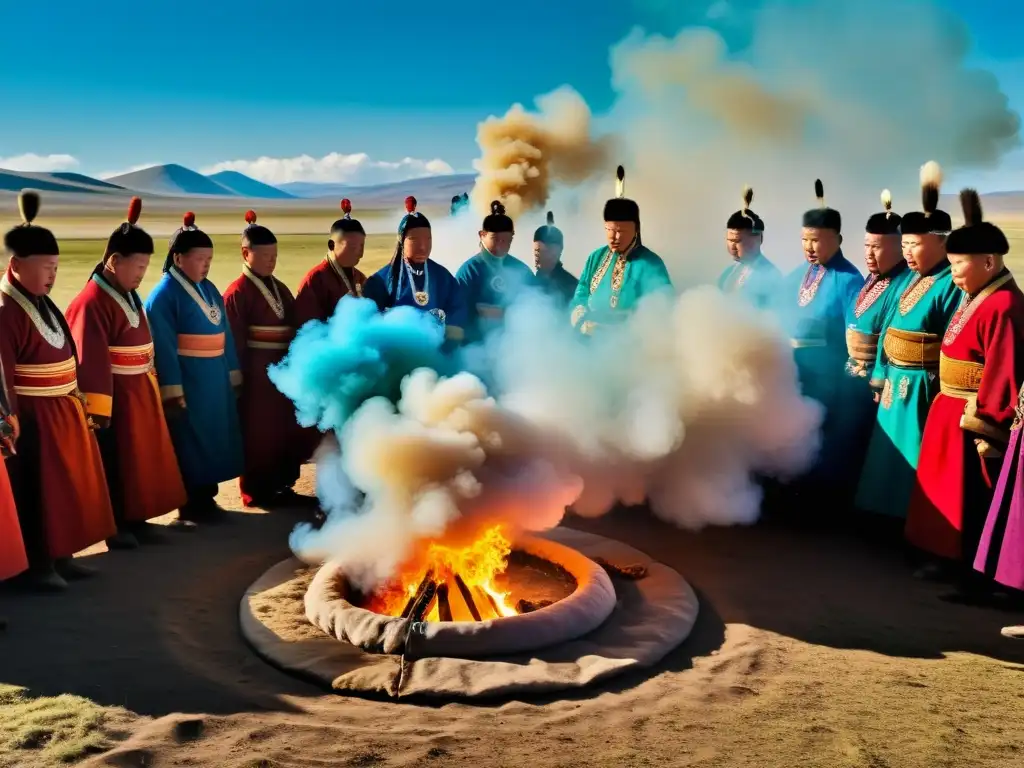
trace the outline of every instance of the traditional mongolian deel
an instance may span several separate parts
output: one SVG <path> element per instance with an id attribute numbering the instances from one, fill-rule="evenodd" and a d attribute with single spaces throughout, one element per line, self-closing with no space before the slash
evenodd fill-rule
<path id="1" fill-rule="evenodd" d="M 880 403 L 856 497 L 857 507 L 867 512 L 901 518 L 906 516 L 917 469 L 921 442 L 929 409 L 939 389 L 939 355 L 942 336 L 960 301 L 961 293 L 953 282 L 949 261 L 944 258 L 924 273 L 909 274 L 881 341 L 871 378 L 874 387 L 880 390 Z M 900 225 L 905 235 L 945 234 L 951 227 L 949 215 L 935 207 L 938 200 L 938 176 L 922 171 L 922 192 L 925 211 L 905 214 Z"/>
<path id="2" fill-rule="evenodd" d="M 272 275 L 261 276 L 243 262 L 241 275 L 224 292 L 225 307 L 243 376 L 239 404 L 239 409 L 244 447 L 244 471 L 239 481 L 243 502 L 248 505 L 268 500 L 275 494 L 291 487 L 298 479 L 301 466 L 312 450 L 302 435 L 311 432 L 298 428 L 293 403 L 272 384 L 267 373 L 268 367 L 277 363 L 284 357 L 295 334 L 294 320 L 295 300 L 285 284 Z M 261 227 L 269 244 L 252 236 L 250 242 L 253 247 L 277 243 L 269 231 Z M 253 230 L 257 218 L 253 214 L 248 219 Z"/>
<path id="3" fill-rule="evenodd" d="M 777 294 L 782 276 L 778 268 L 759 251 L 756 254 L 736 262 L 725 269 L 717 281 L 718 288 L 724 293 L 742 296 L 759 308 L 768 308 Z M 749 207 L 753 198 L 753 189 L 748 186 L 743 189 L 743 204 L 740 210 L 733 213 L 727 221 L 726 229 L 754 235 L 763 235 L 765 228 L 765 222 Z"/>
<path id="4" fill-rule="evenodd" d="M 301 282 L 295 297 L 294 322 L 296 330 L 310 320 L 325 322 L 332 316 L 339 301 L 347 295 L 361 297 L 367 277 L 356 267 L 342 267 L 332 252 L 328 252 L 324 259 L 307 273 Z M 340 201 L 344 216 L 332 224 L 332 236 L 348 232 L 365 233 L 360 222 L 351 216 L 351 202 L 347 198 Z"/>
<path id="5" fill-rule="evenodd" d="M 79 353 L 79 386 L 84 391 L 89 415 L 110 420 L 101 439 L 112 438 L 110 449 L 104 453 L 109 492 L 119 521 L 130 523 L 142 522 L 175 511 L 188 500 L 165 420 L 154 368 L 154 345 L 141 301 L 135 292 L 125 293 L 110 284 L 99 265 L 83 289 L 68 307 L 67 319 Z"/>
<path id="6" fill-rule="evenodd" d="M 631 221 L 637 226 L 634 242 L 619 253 L 614 252 L 607 246 L 600 247 L 589 254 L 572 301 L 571 324 L 582 333 L 588 336 L 601 326 L 622 322 L 633 312 L 645 297 L 659 293 L 671 295 L 674 291 L 664 260 L 641 243 L 639 207 L 636 202 L 624 197 L 624 169 L 620 165 L 617 170 L 616 197 L 605 202 L 604 221 Z"/>
<path id="7" fill-rule="evenodd" d="M 399 224 L 396 250 L 391 262 L 368 279 L 364 289 L 364 296 L 374 301 L 382 312 L 396 306 L 410 306 L 429 313 L 445 328 L 445 336 L 455 343 L 465 339 L 465 328 L 468 318 L 468 307 L 460 284 L 446 268 L 428 258 L 423 263 L 412 263 L 403 256 L 404 240 L 412 230 L 430 228 L 429 220 L 416 209 L 416 199 L 410 196 L 405 199 L 406 213 Z"/>
<path id="8" fill-rule="evenodd" d="M 241 476 L 243 469 L 242 441 L 234 387 L 243 382 L 234 339 L 221 295 L 213 283 L 206 279 L 196 285 L 176 266 L 171 263 L 145 303 L 155 346 L 155 364 L 163 402 L 183 397 L 186 405 L 184 411 L 170 419 L 170 432 L 187 489 L 214 485 Z"/>
<path id="9" fill-rule="evenodd" d="M 916 482 L 907 521 L 907 538 L 914 545 L 938 557 L 974 563 L 981 535 L 1014 421 L 1019 389 L 1024 379 L 1024 295 L 1007 269 L 998 270 L 1009 247 L 1005 237 L 995 227 L 981 220 L 981 207 L 976 191 L 964 190 L 961 195 L 966 225 L 951 234 L 947 245 L 951 255 L 989 258 L 994 277 L 973 295 L 962 293 L 961 302 L 942 338 L 939 369 L 940 391 L 932 405 L 924 432 Z"/>
<path id="10" fill-rule="evenodd" d="M 494 256 L 481 245 L 481 250 L 461 265 L 455 276 L 461 287 L 467 306 L 467 316 L 465 336 L 467 342 L 479 342 L 487 334 L 501 327 L 505 311 L 531 282 L 534 275 L 525 263 L 509 254 L 502 257 Z M 499 201 L 493 201 L 491 208 L 492 213 L 483 220 L 483 232 L 513 232 L 513 224 Z"/>
<path id="11" fill-rule="evenodd" d="M 0 581 L 16 576 L 28 568 L 28 562 L 14 498 L 9 479 L 4 458 L 8 456 L 13 445 L 16 422 L 10 411 L 2 358 L 0 358 L 0 420 L 3 431 L 0 435 L 0 500 Z"/>
<path id="12" fill-rule="evenodd" d="M 847 451 L 849 437 L 857 428 L 857 420 L 849 406 L 852 399 L 864 394 L 856 380 L 845 373 L 845 364 L 847 359 L 846 330 L 855 299 L 864 283 L 864 278 L 854 265 L 847 260 L 840 249 L 824 264 L 814 262 L 793 271 L 783 280 L 775 307 L 789 334 L 803 394 L 819 402 L 825 410 L 820 458 L 805 480 L 820 484 L 839 482 L 846 484 L 859 468 L 859 460 L 851 461 Z M 841 221 L 838 211 L 824 207 L 823 187 L 819 180 L 814 186 L 821 206 L 804 214 L 804 227 L 834 230 L 837 234 Z"/>

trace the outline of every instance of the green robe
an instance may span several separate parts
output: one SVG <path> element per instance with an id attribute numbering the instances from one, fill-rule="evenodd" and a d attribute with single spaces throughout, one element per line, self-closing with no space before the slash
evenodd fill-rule
<path id="1" fill-rule="evenodd" d="M 723 293 L 740 296 L 747 299 L 755 306 L 762 309 L 769 309 L 775 300 L 780 289 L 783 277 L 779 269 L 761 253 L 748 262 L 735 262 L 723 270 L 717 282 L 717 286 Z"/>
<path id="2" fill-rule="evenodd" d="M 635 248 L 625 257 L 616 257 L 607 246 L 596 249 L 589 255 L 572 300 L 571 319 L 573 326 L 585 334 L 591 334 L 596 327 L 620 322 L 630 315 L 644 297 L 656 293 L 673 294 L 673 287 L 666 266 L 660 257 L 641 244 Z"/>
<path id="3" fill-rule="evenodd" d="M 875 386 L 881 385 L 880 402 L 856 497 L 856 506 L 864 511 L 901 518 L 905 517 L 915 480 L 921 442 L 929 408 L 939 389 L 937 362 L 924 367 L 900 365 L 890 359 L 885 351 L 885 332 L 879 342 L 878 355 L 871 378 Z M 916 273 L 905 284 L 886 329 L 929 334 L 937 349 L 948 324 L 960 303 L 961 293 L 952 280 L 949 262 L 944 260 L 918 281 Z"/>

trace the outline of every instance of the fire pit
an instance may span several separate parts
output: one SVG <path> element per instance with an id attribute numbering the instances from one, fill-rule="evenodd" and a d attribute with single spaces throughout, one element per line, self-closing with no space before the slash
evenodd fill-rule
<path id="1" fill-rule="evenodd" d="M 518 653 L 561 643 L 595 630 L 615 609 L 616 597 L 609 575 L 596 563 L 575 550 L 550 540 L 531 537 L 518 540 L 514 549 L 499 529 L 493 529 L 469 548 L 434 547 L 425 554 L 426 567 L 418 578 L 401 577 L 388 588 L 367 597 L 352 588 L 339 565 L 330 562 L 320 569 L 305 595 L 306 616 L 323 631 L 372 653 L 401 653 L 409 657 L 452 656 L 471 658 Z"/>
<path id="2" fill-rule="evenodd" d="M 356 590 L 337 563 L 311 568 L 292 558 L 273 567 L 250 587 L 239 606 L 242 634 L 259 655 L 280 668 L 340 692 L 392 697 L 475 698 L 537 693 L 589 685 L 632 668 L 652 666 L 687 638 L 696 620 L 699 604 L 691 586 L 675 571 L 621 542 L 574 530 L 560 528 L 495 548 L 493 540 L 481 548 L 503 555 L 483 569 L 481 557 L 446 557 L 443 546 L 412 564 L 393 582 L 368 595 Z"/>

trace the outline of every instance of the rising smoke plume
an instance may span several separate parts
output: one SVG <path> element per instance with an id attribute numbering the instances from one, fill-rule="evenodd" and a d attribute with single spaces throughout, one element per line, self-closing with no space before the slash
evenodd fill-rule
<path id="1" fill-rule="evenodd" d="M 993 75 L 969 67 L 970 38 L 965 24 L 939 3 L 916 0 L 790 0 L 762 2 L 724 2 L 713 26 L 687 27 L 669 38 L 635 29 L 610 50 L 611 84 L 618 97 L 609 114 L 596 116 L 591 130 L 573 133 L 583 147 L 593 146 L 598 135 L 615 137 L 615 157 L 603 167 L 607 174 L 571 190 L 545 176 L 519 172 L 517 153 L 500 151 L 521 142 L 534 148 L 529 167 L 543 163 L 543 148 L 531 144 L 532 122 L 506 119 L 489 124 L 502 127 L 501 142 L 481 142 L 481 166 L 490 169 L 473 194 L 482 205 L 508 188 L 523 201 L 514 253 L 529 252 L 529 231 L 543 223 L 545 209 L 552 208 L 566 237 L 565 265 L 578 271 L 587 253 L 601 241 L 601 206 L 613 193 L 611 172 L 617 162 L 627 166 L 627 194 L 641 204 L 645 242 L 666 259 L 677 284 L 704 283 L 725 265 L 722 230 L 746 183 L 757 190 L 754 207 L 766 222 L 765 252 L 785 270 L 799 263 L 799 215 L 814 204 L 813 181 L 822 178 L 832 206 L 842 211 L 848 238 L 858 239 L 864 222 L 876 209 L 879 189 L 892 189 L 897 212 L 918 209 L 917 169 L 927 160 L 936 159 L 953 177 L 967 169 L 992 167 L 1019 142 L 1020 120 Z M 435 231 L 435 249 L 441 260 L 463 258 L 479 227 L 479 218 L 465 215 Z M 743 30 L 742 47 L 730 46 L 719 29 Z M 505 188 L 490 180 L 507 176 L 516 182 Z M 847 249 L 856 262 L 858 247 L 851 243 Z"/>
<path id="2" fill-rule="evenodd" d="M 791 350 L 771 318 L 708 289 L 688 292 L 676 301 L 651 299 L 630 321 L 583 345 L 560 309 L 541 296 L 529 296 L 508 312 L 505 332 L 492 340 L 492 393 L 471 371 L 444 378 L 426 367 L 409 372 L 408 358 L 393 357 L 395 370 L 408 373 L 395 397 L 368 397 L 352 412 L 352 392 L 369 393 L 360 359 L 378 357 L 378 351 L 358 347 L 405 324 L 411 335 L 421 333 L 422 314 L 357 311 L 352 305 L 369 305 L 368 300 L 344 300 L 330 325 L 346 325 L 348 342 L 340 346 L 327 341 L 332 332 L 300 334 L 274 379 L 287 382 L 322 414 L 352 414 L 339 425 L 338 444 L 321 452 L 318 462 L 319 496 L 329 516 L 324 528 L 298 527 L 290 542 L 295 553 L 307 561 L 336 560 L 366 589 L 392 576 L 424 539 L 472 537 L 485 525 L 501 522 L 516 531 L 542 531 L 558 525 L 569 503 L 579 515 L 600 516 L 619 501 L 631 504 L 649 499 L 655 514 L 683 528 L 749 523 L 757 519 L 760 495 L 752 473 L 785 476 L 804 470 L 816 453 L 820 408 L 799 395 Z M 314 358 L 332 375 L 326 378 L 302 362 Z"/>

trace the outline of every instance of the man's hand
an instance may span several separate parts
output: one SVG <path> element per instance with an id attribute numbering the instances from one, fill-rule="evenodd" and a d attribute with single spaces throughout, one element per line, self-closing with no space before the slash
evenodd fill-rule
<path id="1" fill-rule="evenodd" d="M 110 417 L 95 415 L 91 415 L 91 422 L 96 430 L 109 428 L 111 420 Z"/>
<path id="2" fill-rule="evenodd" d="M 873 392 L 873 402 L 876 404 L 880 403 L 881 395 L 877 390 Z"/>

